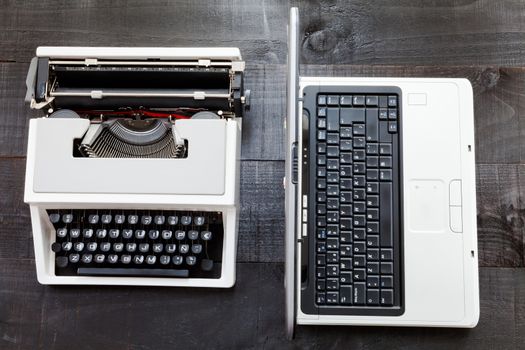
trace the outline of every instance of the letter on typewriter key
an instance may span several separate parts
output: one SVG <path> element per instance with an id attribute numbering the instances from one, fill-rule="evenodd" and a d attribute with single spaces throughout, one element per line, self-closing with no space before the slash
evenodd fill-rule
<path id="1" fill-rule="evenodd" d="M 162 215 L 158 215 L 156 216 L 155 216 L 154 220 L 155 224 L 159 225 L 163 225 L 165 221 L 165 217 Z"/>
<path id="2" fill-rule="evenodd" d="M 73 245 L 72 242 L 63 242 L 62 245 L 62 250 L 68 252 L 66 251 L 70 251 Z"/>
<path id="3" fill-rule="evenodd" d="M 184 225 L 190 225 L 192 220 L 191 216 L 182 216 L 181 219 L 181 224 Z"/>
<path id="4" fill-rule="evenodd" d="M 191 230 L 189 231 L 188 232 L 188 237 L 190 240 L 194 240 L 198 239 L 199 235 L 199 232 L 195 230 Z"/>
<path id="5" fill-rule="evenodd" d="M 189 249 L 189 245 L 187 244 L 182 244 L 179 246 L 179 250 L 181 254 L 185 254 L 188 253 Z"/>
<path id="6" fill-rule="evenodd" d="M 206 241 L 209 240 L 211 240 L 212 236 L 212 235 L 211 231 L 202 231 L 201 234 L 201 238 Z"/>
<path id="7" fill-rule="evenodd" d="M 194 256 L 187 256 L 186 259 L 186 264 L 190 266 L 191 266 L 195 265 L 196 261 L 196 257 Z"/>
<path id="8" fill-rule="evenodd" d="M 168 219 L 168 224 L 171 225 L 176 225 L 178 222 L 178 216 L 169 216 Z"/>
<path id="9" fill-rule="evenodd" d="M 147 225 L 151 224 L 152 220 L 152 217 L 149 215 L 143 215 L 141 218 L 141 222 L 143 225 Z"/>
<path id="10" fill-rule="evenodd" d="M 197 216 L 194 221 L 196 226 L 202 226 L 205 222 L 205 218 L 202 216 Z"/>

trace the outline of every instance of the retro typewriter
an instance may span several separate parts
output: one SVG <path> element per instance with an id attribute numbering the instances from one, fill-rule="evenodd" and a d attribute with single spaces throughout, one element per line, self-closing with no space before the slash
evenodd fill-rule
<path id="1" fill-rule="evenodd" d="M 241 123 L 244 110 L 249 107 L 249 91 L 243 87 L 244 63 L 237 48 L 127 48 L 39 47 L 28 71 L 26 100 L 32 108 L 42 111 L 42 116 L 30 120 L 26 171 L 25 202 L 30 205 L 38 282 L 45 284 L 84 284 L 210 287 L 231 287 L 235 282 L 235 266 L 239 197 L 238 193 Z"/>

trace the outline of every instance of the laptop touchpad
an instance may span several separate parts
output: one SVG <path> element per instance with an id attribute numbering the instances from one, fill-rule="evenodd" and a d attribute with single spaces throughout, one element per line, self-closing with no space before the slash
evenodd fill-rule
<path id="1" fill-rule="evenodd" d="M 409 187 L 408 210 L 409 216 L 408 221 L 409 227 L 412 232 L 430 232 L 435 233 L 440 232 L 444 232 L 448 222 L 446 214 L 446 210 L 448 206 L 444 182 L 440 180 L 409 180 Z"/>

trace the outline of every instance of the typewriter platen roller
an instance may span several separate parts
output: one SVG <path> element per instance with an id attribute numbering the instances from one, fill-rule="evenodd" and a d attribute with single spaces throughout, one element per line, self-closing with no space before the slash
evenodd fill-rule
<path id="1" fill-rule="evenodd" d="M 134 49 L 138 54 L 131 58 L 125 48 L 97 48 L 96 55 L 90 56 L 90 48 L 69 49 L 67 53 L 61 54 L 59 48 L 40 48 L 32 62 L 27 79 L 27 100 L 32 108 L 43 109 L 50 118 L 87 118 L 92 123 L 84 136 L 75 142 L 73 155 L 81 157 L 120 158 L 184 158 L 189 146 L 173 126 L 180 119 L 213 119 L 242 117 L 245 108 L 249 107 L 249 91 L 244 91 L 243 80 L 244 64 L 237 49 L 186 49 L 194 55 L 186 55 L 184 49 L 175 51 L 159 48 L 150 51 L 144 48 Z M 203 56 L 194 56 L 195 51 Z"/>

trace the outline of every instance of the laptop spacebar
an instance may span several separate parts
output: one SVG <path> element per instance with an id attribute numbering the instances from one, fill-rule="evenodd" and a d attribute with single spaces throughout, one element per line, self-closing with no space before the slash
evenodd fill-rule
<path id="1" fill-rule="evenodd" d="M 189 271 L 186 269 L 174 270 L 176 269 L 149 269 L 127 268 L 85 268 L 81 267 L 77 269 L 77 275 L 88 276 L 125 276 L 148 277 L 189 277 Z"/>

